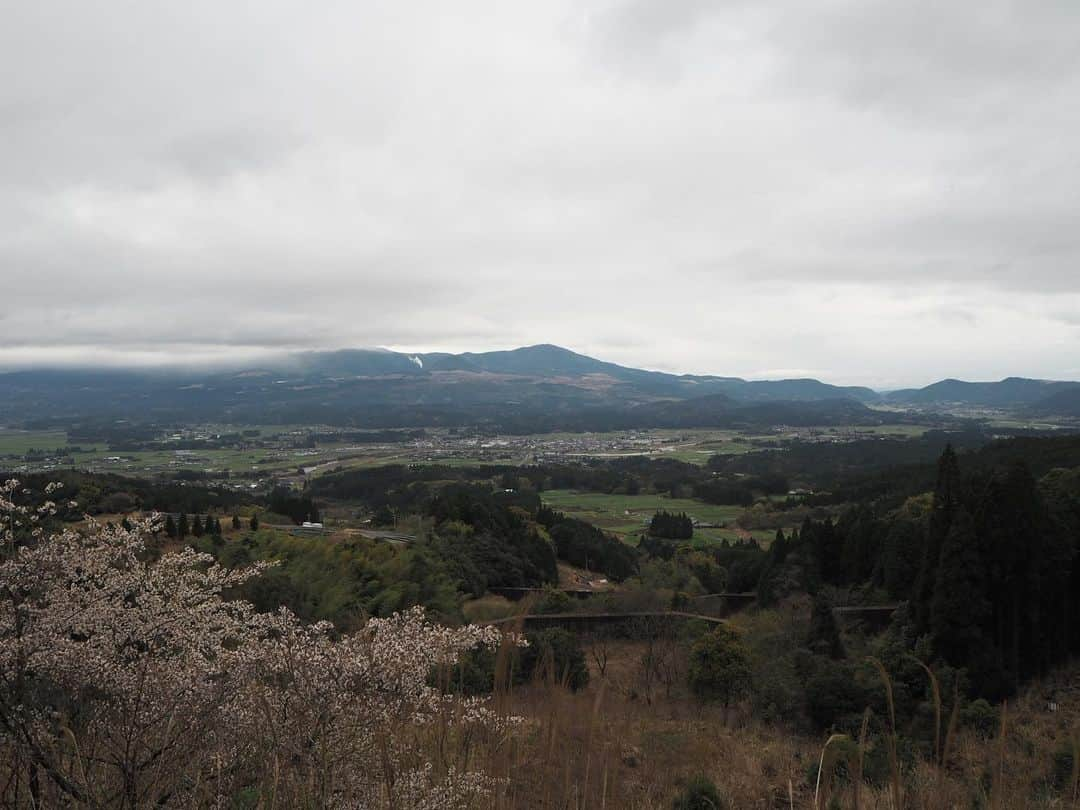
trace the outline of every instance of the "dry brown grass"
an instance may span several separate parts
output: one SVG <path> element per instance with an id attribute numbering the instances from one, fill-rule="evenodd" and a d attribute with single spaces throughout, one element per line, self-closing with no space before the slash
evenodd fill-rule
<path id="1" fill-rule="evenodd" d="M 494 806 L 508 810 L 539 808 L 626 808 L 630 810 L 667 809 L 688 777 L 701 773 L 712 779 L 734 808 L 856 808 L 860 810 L 967 810 L 971 808 L 1078 808 L 1076 778 L 1064 792 L 1049 789 L 1053 752 L 1075 738 L 1080 722 L 1080 688 L 1052 714 L 1041 697 L 1048 684 L 1035 684 L 1009 706 L 1003 734 L 985 740 L 959 726 L 954 711 L 944 727 L 940 692 L 933 706 L 939 730 L 934 756 L 906 767 L 893 750 L 890 718 L 877 718 L 887 732 L 872 740 L 870 714 L 866 714 L 860 738 L 821 756 L 824 740 L 754 721 L 745 705 L 725 718 L 722 709 L 697 704 L 681 689 L 646 703 L 636 685 L 642 642 L 610 642 L 605 678 L 594 669 L 590 687 L 574 695 L 549 678 L 503 696 L 504 708 L 526 718 L 517 738 L 501 750 L 498 773 L 506 779 Z M 891 775 L 883 786 L 859 780 L 866 752 L 876 744 L 890 750 Z M 834 771 L 841 761 L 854 779 Z M 1072 674 L 1074 687 L 1080 687 L 1080 675 Z M 937 680 L 930 671 L 931 695 Z M 815 776 L 821 762 L 819 791 Z"/>
<path id="2" fill-rule="evenodd" d="M 482 597 L 466 601 L 462 607 L 462 611 L 467 621 L 474 623 L 481 623 L 510 617 L 518 612 L 518 604 L 504 597 L 492 594 L 487 594 Z"/>
<path id="3" fill-rule="evenodd" d="M 835 738 L 823 749 L 824 740 L 753 720 L 745 706 L 732 713 L 696 703 L 683 690 L 645 702 L 634 682 L 644 643 L 614 642 L 604 678 L 594 669 L 591 685 L 575 694 L 564 687 L 549 667 L 544 678 L 523 687 L 498 689 L 494 701 L 498 710 L 524 718 L 515 731 L 472 738 L 449 735 L 447 723 L 437 723 L 428 732 L 407 731 L 415 745 L 416 762 L 433 762 L 440 773 L 450 767 L 482 769 L 501 780 L 498 790 L 478 810 L 585 810 L 666 810 L 688 778 L 701 773 L 714 782 L 733 808 L 899 810 L 968 810 L 972 808 L 1079 808 L 1075 752 L 1080 745 L 1080 670 L 1033 686 L 1009 705 L 1003 732 L 985 740 L 951 722 L 941 742 L 942 765 L 929 758 L 910 767 L 897 764 L 898 784 L 864 785 L 860 779 L 866 754 L 875 745 L 887 745 L 887 738 L 872 739 L 870 713 L 865 714 L 858 740 Z M 279 788 L 277 769 L 288 764 L 273 762 L 273 785 L 266 785 L 262 801 L 249 807 L 318 807 L 298 784 L 290 794 Z M 1073 745 L 1074 764 L 1069 784 L 1055 791 L 1048 788 L 1053 753 L 1066 744 Z M 510 682 L 508 645 L 497 655 L 497 677 L 502 685 Z M 1049 712 L 1043 696 L 1051 687 L 1058 690 L 1059 711 Z"/>
<path id="4" fill-rule="evenodd" d="M 517 693 L 512 706 L 527 719 L 509 769 L 509 781 L 498 806 L 508 808 L 666 808 L 686 778 L 703 771 L 724 787 L 728 795 L 742 797 L 734 806 L 771 806 L 779 798 L 786 800 L 789 779 L 797 787 L 804 784 L 803 764 L 812 749 L 768 730 L 751 726 L 724 727 L 720 709 L 690 707 L 680 702 L 655 702 L 651 706 L 600 686 L 575 694 L 547 685 L 533 685 Z M 723 780 L 715 776 L 722 769 Z"/>

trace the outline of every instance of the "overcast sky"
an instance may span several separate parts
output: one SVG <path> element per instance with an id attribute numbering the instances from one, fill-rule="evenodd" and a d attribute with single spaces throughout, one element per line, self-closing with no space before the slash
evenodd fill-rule
<path id="1" fill-rule="evenodd" d="M 549 341 L 630 366 L 758 377 L 803 376 L 883 387 L 926 383 L 945 376 L 1080 378 L 1080 3 L 988 0 L 733 0 L 474 0 L 306 2 L 12 2 L 4 3 L 0 42 L 0 366 L 42 362 L 162 362 L 245 357 L 279 349 L 381 346 L 411 350 L 481 350 Z"/>

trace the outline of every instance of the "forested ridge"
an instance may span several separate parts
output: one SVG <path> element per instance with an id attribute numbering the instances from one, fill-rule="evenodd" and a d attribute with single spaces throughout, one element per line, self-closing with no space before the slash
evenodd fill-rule
<path id="1" fill-rule="evenodd" d="M 1077 459 L 1064 453 L 1077 448 L 1076 440 L 1021 442 L 991 446 L 962 460 L 948 446 L 938 461 L 933 491 L 927 496 L 912 496 L 893 509 L 889 498 L 848 507 L 836 519 L 806 520 L 799 531 L 772 544 L 758 590 L 764 601 L 776 600 L 781 581 L 797 566 L 800 586 L 813 593 L 825 586 L 844 588 L 868 584 L 881 589 L 889 598 L 909 603 L 903 618 L 912 634 L 929 638 L 934 656 L 965 671 L 974 689 L 991 698 L 1010 694 L 1021 683 L 1052 668 L 1080 650 L 1076 619 L 1080 612 L 1080 468 L 1052 468 L 1037 480 L 1024 457 L 1042 471 L 1059 461 Z"/>

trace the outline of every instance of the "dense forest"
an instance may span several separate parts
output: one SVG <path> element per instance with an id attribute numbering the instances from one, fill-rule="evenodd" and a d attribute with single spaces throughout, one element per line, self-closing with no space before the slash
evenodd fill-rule
<path id="1" fill-rule="evenodd" d="M 806 519 L 799 530 L 786 537 L 780 534 L 769 549 L 757 588 L 760 605 L 773 604 L 797 591 L 825 596 L 840 589 L 862 589 L 902 603 L 889 632 L 899 651 L 922 655 L 957 675 L 960 692 L 994 700 L 1014 693 L 1021 684 L 1063 663 L 1080 650 L 1076 619 L 1080 606 L 1080 470 L 1053 468 L 1036 479 L 1032 472 L 1060 461 L 1060 443 L 1022 442 L 996 446 L 962 459 L 948 446 L 939 459 L 932 492 L 907 498 L 897 507 L 893 498 L 847 506 L 836 519 Z M 894 483 L 901 488 L 916 470 L 897 471 Z M 836 720 L 832 714 L 819 712 L 819 717 Z M 1030 466 L 1014 454 L 1030 458 Z"/>

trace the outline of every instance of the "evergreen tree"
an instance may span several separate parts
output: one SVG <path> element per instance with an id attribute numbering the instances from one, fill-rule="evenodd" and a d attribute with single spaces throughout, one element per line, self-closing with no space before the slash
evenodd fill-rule
<path id="1" fill-rule="evenodd" d="M 249 522 L 249 526 L 251 531 L 257 531 L 259 528 L 259 520 L 257 514 L 253 514 Z"/>
<path id="2" fill-rule="evenodd" d="M 930 625 L 935 651 L 948 662 L 958 667 L 971 666 L 975 660 L 986 661 L 989 642 L 982 629 L 990 614 L 990 606 L 986 598 L 987 575 L 985 558 L 981 549 L 974 522 L 967 510 L 960 507 L 950 519 L 950 527 L 941 550 L 930 613 Z"/>
<path id="3" fill-rule="evenodd" d="M 242 527 L 240 518 L 238 514 L 234 514 L 232 518 L 232 529 L 235 531 L 239 531 Z"/>
<path id="4" fill-rule="evenodd" d="M 693 523 L 691 518 L 684 513 L 676 514 L 662 510 L 655 513 L 650 523 L 649 532 L 651 536 L 667 539 L 691 539 L 693 535 Z"/>
<path id="5" fill-rule="evenodd" d="M 165 535 L 172 539 L 176 539 L 177 535 L 177 525 L 170 513 L 166 518 L 164 526 Z"/>
<path id="6" fill-rule="evenodd" d="M 843 551 L 844 582 L 864 582 L 872 576 L 876 563 L 880 556 L 882 528 L 871 507 L 864 504 L 845 512 L 836 528 L 840 535 Z"/>
<path id="7" fill-rule="evenodd" d="M 200 515 L 194 515 L 192 519 L 192 525 L 191 532 L 194 537 L 201 537 L 204 532 L 204 528 Z"/>
<path id="8" fill-rule="evenodd" d="M 181 511 L 178 522 L 177 535 L 179 539 L 184 540 L 189 534 L 189 524 L 187 515 Z"/>
<path id="9" fill-rule="evenodd" d="M 819 592 L 813 600 L 808 641 L 808 646 L 812 652 L 837 660 L 844 658 L 846 654 L 832 607 L 831 603 L 825 595 Z"/>
<path id="10" fill-rule="evenodd" d="M 393 525 L 396 520 L 394 512 L 389 504 L 383 502 L 375 511 L 372 517 L 372 524 L 376 526 L 386 526 Z"/>
<path id="11" fill-rule="evenodd" d="M 881 584 L 895 599 L 906 600 L 912 596 L 915 583 L 918 577 L 925 544 L 924 532 L 921 526 L 913 521 L 902 517 L 893 521 L 886 531 L 885 537 L 874 575 L 875 582 Z"/>
<path id="12" fill-rule="evenodd" d="M 960 485 L 960 473 L 957 457 L 950 442 L 938 459 L 937 476 L 923 555 L 915 588 L 915 620 L 919 632 L 929 631 L 931 606 L 936 589 L 937 568 L 943 546 L 959 503 Z"/>
<path id="13" fill-rule="evenodd" d="M 214 534 L 219 537 L 222 535 L 222 525 L 220 519 L 215 518 L 214 525 Z"/>
<path id="14" fill-rule="evenodd" d="M 756 591 L 758 606 L 767 607 L 774 606 L 777 600 L 775 579 L 779 569 L 787 555 L 790 546 L 789 542 L 785 537 L 782 529 L 778 529 L 774 540 L 770 547 L 764 564 L 758 579 Z"/>
<path id="15" fill-rule="evenodd" d="M 1063 605 L 1074 548 L 1071 539 L 1053 519 L 1027 466 L 1022 463 L 1014 463 L 994 476 L 984 489 L 975 514 L 980 534 L 984 538 L 988 562 L 986 593 L 993 615 L 987 629 L 1002 657 L 1011 686 L 1047 670 L 1067 654 L 1058 631 L 1058 619 L 1064 619 Z"/>
<path id="16" fill-rule="evenodd" d="M 818 561 L 820 575 L 823 581 L 835 584 L 843 584 L 846 567 L 844 563 L 844 538 L 833 523 L 831 518 L 826 518 L 822 523 L 814 525 L 811 531 L 811 546 L 814 550 Z"/>

